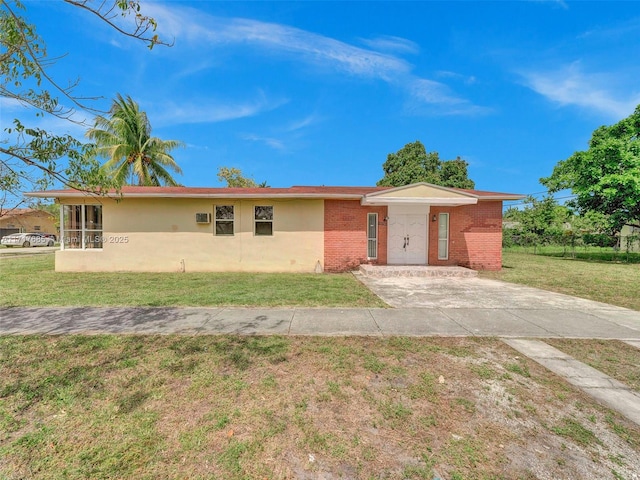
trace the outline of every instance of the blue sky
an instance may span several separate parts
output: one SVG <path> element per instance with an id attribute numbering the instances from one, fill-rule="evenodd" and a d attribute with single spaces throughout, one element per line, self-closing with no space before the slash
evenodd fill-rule
<path id="1" fill-rule="evenodd" d="M 52 69 L 58 81 L 81 79 L 76 94 L 104 97 L 93 105 L 106 110 L 115 94 L 131 95 L 147 113 L 157 137 L 184 141 L 187 147 L 173 152 L 184 173 L 176 179 L 186 186 L 221 186 L 215 174 L 220 166 L 236 167 L 259 182 L 266 180 L 271 187 L 298 185 L 374 185 L 383 175 L 381 167 L 387 155 L 418 139 L 445 160 L 460 156 L 470 162 L 469 172 L 478 189 L 528 194 L 544 190 L 537 180 L 550 174 L 556 162 L 587 146 L 592 131 L 600 125 L 611 124 L 631 114 L 640 100 L 640 13 L 637 2 L 576 2 L 554 1 L 502 2 L 248 2 L 175 1 L 143 3 L 144 12 L 156 18 L 161 38 L 175 42 L 172 48 L 157 47 L 150 51 L 141 43 L 123 37 L 82 10 L 55 1 L 26 2 L 27 16 L 47 42 L 50 57 L 66 54 Z M 45 119 L 45 126 L 82 136 L 82 128 Z M 3 102 L 3 125 L 18 106 Z"/>

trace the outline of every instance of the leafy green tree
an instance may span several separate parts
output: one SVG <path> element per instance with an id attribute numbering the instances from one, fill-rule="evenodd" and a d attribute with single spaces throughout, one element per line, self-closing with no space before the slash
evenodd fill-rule
<path id="1" fill-rule="evenodd" d="M 91 147 L 68 135 L 61 135 L 29 125 L 30 121 L 23 117 L 3 122 L 4 135 L 0 139 L 0 187 L 7 203 L 19 203 L 23 191 L 42 189 L 55 183 L 95 192 L 113 185 L 91 153 Z M 27 116 L 53 117 L 76 122 L 74 114 L 78 111 L 97 113 L 86 102 L 91 98 L 75 96 L 74 90 L 78 82 L 60 81 L 51 72 L 58 58 L 48 58 L 45 41 L 38 35 L 35 25 L 29 23 L 26 17 L 26 7 L 18 0 L 0 0 L 0 95 L 6 102 L 15 102 L 25 107 L 24 111 Z M 158 44 L 166 45 L 154 32 L 157 24 L 153 18 L 143 15 L 139 0 L 64 0 L 64 3 L 94 15 L 122 34 L 142 41 L 150 48 Z"/>
<path id="2" fill-rule="evenodd" d="M 511 246 L 515 240 L 520 245 L 536 245 L 548 243 L 562 243 L 565 237 L 572 233 L 567 227 L 571 217 L 571 212 L 566 206 L 560 205 L 551 195 L 539 200 L 532 196 L 528 196 L 525 200 L 523 208 L 510 207 L 503 215 L 505 225 L 503 232 L 503 246 Z"/>
<path id="3" fill-rule="evenodd" d="M 539 201 L 531 196 L 526 199 L 524 209 L 511 207 L 504 214 L 505 226 L 503 230 L 503 244 L 510 247 L 516 243 L 520 245 L 537 245 L 549 243 L 574 247 L 580 245 L 593 245 L 603 247 L 612 247 L 617 243 L 618 238 L 609 234 L 606 227 L 608 223 L 607 216 L 600 213 L 591 211 L 578 215 L 570 208 L 564 205 L 560 205 L 550 195 Z"/>
<path id="4" fill-rule="evenodd" d="M 468 162 L 458 157 L 456 159 L 442 162 L 440 170 L 441 185 L 451 187 L 466 189 L 475 189 L 475 184 L 472 180 L 468 178 Z"/>
<path id="5" fill-rule="evenodd" d="M 219 167 L 217 176 L 220 181 L 226 181 L 227 187 L 256 188 L 269 188 L 266 181 L 257 184 L 253 178 L 245 177 L 240 169 L 232 167 Z"/>
<path id="6" fill-rule="evenodd" d="M 568 220 L 572 227 L 572 231 L 577 234 L 583 233 L 602 234 L 606 234 L 608 230 L 608 226 L 610 223 L 608 216 L 602 213 L 593 211 L 587 211 L 580 215 L 572 214 L 571 218 Z"/>
<path id="7" fill-rule="evenodd" d="M 406 145 L 397 152 L 388 154 L 386 161 L 383 165 L 384 177 L 376 184 L 380 186 L 401 186 L 421 182 L 450 187 L 473 189 L 475 185 L 473 181 L 468 178 L 468 163 L 459 157 L 454 160 L 444 161 L 440 160 L 438 152 L 427 152 L 420 140 Z"/>
<path id="8" fill-rule="evenodd" d="M 611 126 L 601 126 L 593 132 L 588 150 L 576 152 L 567 159 L 561 161 L 555 166 L 551 176 L 539 180 L 552 192 L 569 189 L 577 196 L 574 202 L 580 212 L 594 211 L 608 216 L 610 230 L 618 233 L 625 224 L 640 226 L 640 104 L 631 116 Z"/>
<path id="9" fill-rule="evenodd" d="M 123 98 L 119 93 L 109 112 L 109 117 L 97 116 L 95 120 L 95 126 L 87 131 L 86 135 L 95 143 L 95 154 L 107 160 L 103 167 L 107 175 L 114 179 L 117 185 L 135 184 L 142 186 L 178 185 L 169 171 L 181 173 L 181 170 L 169 152 L 183 144 L 175 140 L 164 140 L 151 136 L 151 126 L 146 113 L 140 110 L 138 104 L 129 97 Z"/>
<path id="10" fill-rule="evenodd" d="M 531 233 L 542 236 L 548 236 L 561 234 L 570 216 L 570 213 L 567 207 L 559 205 L 557 201 L 551 196 L 546 196 L 540 201 L 530 195 L 525 201 L 525 208 L 519 213 L 520 229 L 523 233 Z"/>

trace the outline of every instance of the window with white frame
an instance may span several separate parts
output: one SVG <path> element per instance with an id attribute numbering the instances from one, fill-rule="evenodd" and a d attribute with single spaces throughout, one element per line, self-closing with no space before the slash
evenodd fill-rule
<path id="1" fill-rule="evenodd" d="M 215 235 L 220 236 L 234 236 L 234 205 L 215 205 Z"/>
<path id="2" fill-rule="evenodd" d="M 102 205 L 64 205 L 61 210 L 62 218 L 61 223 L 63 227 L 62 236 L 63 249 L 99 249 L 103 247 L 103 242 Z"/>
<path id="3" fill-rule="evenodd" d="M 378 213 L 369 213 L 367 219 L 367 257 L 370 259 L 377 259 L 378 247 Z"/>
<path id="4" fill-rule="evenodd" d="M 449 234 L 449 213 L 440 213 L 438 223 L 438 260 L 448 260 Z"/>
<path id="5" fill-rule="evenodd" d="M 273 210 L 273 206 L 254 206 L 254 232 L 256 236 L 273 236 L 273 217 L 274 219 Z"/>

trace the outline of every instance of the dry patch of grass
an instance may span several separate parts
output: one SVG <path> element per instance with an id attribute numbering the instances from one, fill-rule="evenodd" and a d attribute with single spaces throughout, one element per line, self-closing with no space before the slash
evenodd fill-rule
<path id="1" fill-rule="evenodd" d="M 620 381 L 640 393 L 640 350 L 626 343 L 616 340 L 567 339 L 550 339 L 546 342 L 580 361 Z"/>
<path id="2" fill-rule="evenodd" d="M 0 336 L 0 478 L 137 478 L 144 479 L 347 478 L 432 479 L 436 472 L 449 479 L 629 478 L 640 469 L 640 428 L 595 403 L 563 381 L 495 339 L 329 338 L 142 336 Z"/>
<path id="3" fill-rule="evenodd" d="M 640 269 L 638 264 L 596 261 L 522 253 L 503 250 L 503 269 L 498 272 L 480 272 L 480 276 L 515 283 L 589 299 L 640 311 L 640 298 L 637 287 L 640 283 Z"/>

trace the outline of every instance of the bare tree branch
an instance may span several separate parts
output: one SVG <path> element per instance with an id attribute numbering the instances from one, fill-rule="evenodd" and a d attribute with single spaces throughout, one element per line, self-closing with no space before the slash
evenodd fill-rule
<path id="1" fill-rule="evenodd" d="M 97 9 L 90 4 L 95 3 L 91 0 L 63 0 L 67 3 L 86 10 L 94 14 L 113 28 L 120 33 L 126 36 L 140 40 L 148 44 L 150 50 L 156 45 L 173 46 L 174 42 L 168 43 L 160 40 L 157 34 L 150 36 L 145 35 L 150 31 L 155 32 L 157 25 L 153 18 L 140 14 L 140 6 L 138 0 L 118 0 L 112 4 L 110 8 L 105 8 L 106 1 L 103 1 Z M 135 29 L 131 32 L 122 28 L 115 23 L 115 19 L 119 16 L 125 17 L 131 14 L 135 15 Z M 120 9 L 120 13 L 117 12 L 116 6 Z"/>
<path id="2" fill-rule="evenodd" d="M 48 57 L 45 43 L 33 27 L 18 10 L 26 9 L 20 0 L 0 0 L 0 18 L 2 33 L 0 37 L 0 98 L 11 99 L 36 111 L 37 116 L 50 115 L 88 128 L 85 120 L 78 120 L 75 114 L 80 111 L 90 114 L 100 114 L 105 113 L 87 104 L 104 97 L 98 96 L 81 96 L 74 93 L 80 79 L 69 81 L 64 86 L 50 73 L 49 68 L 65 56 Z M 25 189 L 41 189 L 53 184 L 57 184 L 94 194 L 114 186 L 111 180 L 103 174 L 91 148 L 68 135 L 57 135 L 38 128 L 27 128 L 19 119 L 15 119 L 12 126 L 3 126 L 8 138 L 0 139 L 0 143 L 7 146 L 0 147 L 0 204 L 4 204 L 8 195 L 18 198 Z M 159 45 L 169 46 L 173 44 L 161 41 L 155 33 L 157 25 L 154 19 L 142 14 L 139 0 L 64 0 L 67 4 L 80 8 L 97 16 L 121 34 L 145 42 L 149 48 Z"/>

